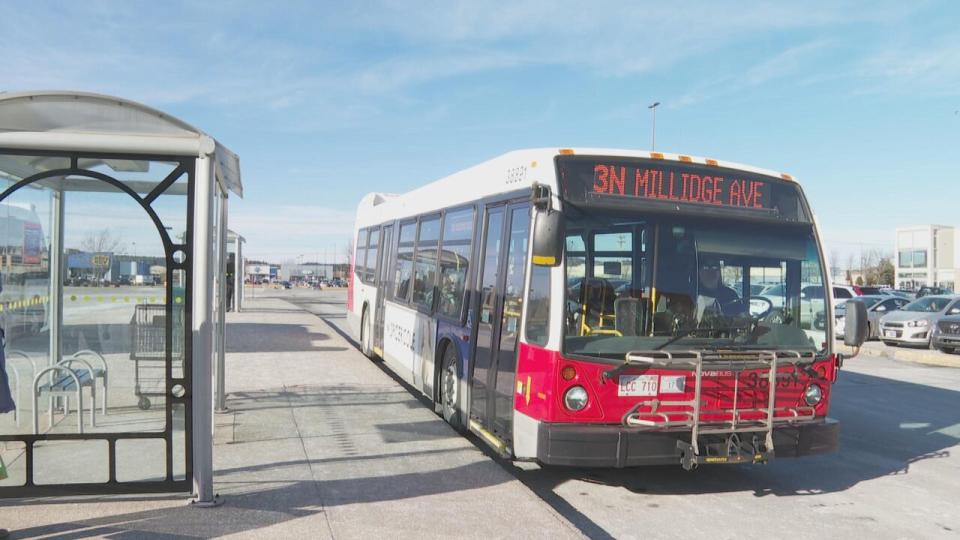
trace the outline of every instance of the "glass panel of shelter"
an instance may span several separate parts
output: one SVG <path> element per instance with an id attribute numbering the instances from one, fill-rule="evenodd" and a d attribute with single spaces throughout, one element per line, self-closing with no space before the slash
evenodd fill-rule
<path id="1" fill-rule="evenodd" d="M 169 420 L 172 401 L 189 413 L 188 325 L 189 280 L 186 261 L 174 262 L 173 252 L 189 253 L 188 198 L 194 160 L 151 159 L 127 156 L 0 154 L 0 189 L 9 190 L 0 202 L 0 320 L 6 335 L 5 352 L 17 414 L 0 414 L 0 456 L 17 471 L 31 451 L 35 458 L 67 459 L 73 471 L 91 470 L 109 462 L 107 452 L 126 433 L 153 433 L 168 450 L 175 435 L 190 444 L 184 421 L 174 427 Z M 114 464 L 114 479 L 99 473 L 88 478 L 36 467 L 0 483 L 0 496 L 10 496 L 2 488 L 26 483 L 27 477 L 51 484 L 145 479 L 126 469 L 138 466 L 136 460 L 125 459 Z M 102 441 L 81 454 L 71 453 L 67 441 L 82 438 Z M 174 381 L 187 389 L 182 399 L 168 396 Z M 34 445 L 17 443 L 36 431 L 40 438 Z M 36 385 L 39 399 L 31 400 L 34 377 L 43 372 Z M 171 452 L 165 452 L 164 472 L 173 465 Z M 173 479 L 166 474 L 150 474 L 150 479 Z M 162 222 L 156 223 L 146 210 L 151 208 Z M 55 251 L 60 230 L 62 251 Z M 189 454 L 186 450 L 178 453 L 184 461 Z"/>

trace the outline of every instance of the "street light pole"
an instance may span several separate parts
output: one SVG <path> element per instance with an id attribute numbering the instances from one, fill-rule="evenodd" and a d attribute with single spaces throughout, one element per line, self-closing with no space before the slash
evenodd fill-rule
<path id="1" fill-rule="evenodd" d="M 660 104 L 660 102 L 655 102 L 647 107 L 652 111 L 652 121 L 651 144 L 651 151 L 655 149 L 655 140 L 656 118 L 656 109 Z"/>

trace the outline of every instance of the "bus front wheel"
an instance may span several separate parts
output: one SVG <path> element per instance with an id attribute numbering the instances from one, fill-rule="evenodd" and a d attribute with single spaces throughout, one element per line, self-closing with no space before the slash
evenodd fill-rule
<path id="1" fill-rule="evenodd" d="M 365 307 L 362 314 L 361 331 L 361 350 L 364 355 L 371 359 L 375 359 L 375 354 L 372 347 L 372 322 L 369 314 L 369 310 Z"/>
<path id="2" fill-rule="evenodd" d="M 440 397 L 443 419 L 459 432 L 466 431 L 461 405 L 460 378 L 458 374 L 458 354 L 454 345 L 449 344 L 444 348 L 440 378 Z"/>

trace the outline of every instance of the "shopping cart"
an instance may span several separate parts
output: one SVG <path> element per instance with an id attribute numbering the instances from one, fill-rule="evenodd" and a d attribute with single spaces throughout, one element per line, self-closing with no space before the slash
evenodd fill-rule
<path id="1" fill-rule="evenodd" d="M 165 304 L 137 304 L 131 322 L 130 340 L 131 338 L 130 357 L 135 363 L 135 396 L 139 398 L 138 407 L 142 410 L 148 410 L 151 406 L 150 396 L 164 396 L 166 392 L 166 324 L 167 316 Z M 184 340 L 184 311 L 182 305 L 174 305 L 172 309 L 173 317 L 171 347 L 171 360 L 173 368 L 182 367 Z"/>

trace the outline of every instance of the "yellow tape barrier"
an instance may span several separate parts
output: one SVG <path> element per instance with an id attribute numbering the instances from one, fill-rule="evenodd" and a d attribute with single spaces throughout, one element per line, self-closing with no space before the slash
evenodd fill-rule
<path id="1" fill-rule="evenodd" d="M 120 296 L 114 295 L 108 296 L 98 295 L 94 296 L 88 295 L 71 295 L 63 299 L 73 302 L 90 303 L 135 303 L 166 304 L 166 297 L 156 296 Z M 47 304 L 50 300 L 48 296 L 38 296 L 33 298 L 9 302 L 0 302 L 0 312 Z M 182 296 L 174 296 L 174 304 L 182 304 L 184 300 Z"/>

